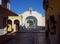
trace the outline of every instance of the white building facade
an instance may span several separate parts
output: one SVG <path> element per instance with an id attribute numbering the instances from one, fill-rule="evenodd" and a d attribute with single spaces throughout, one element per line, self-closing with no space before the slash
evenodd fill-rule
<path id="1" fill-rule="evenodd" d="M 27 21 L 27 18 L 32 18 L 36 20 L 36 26 L 45 26 L 45 16 L 42 16 L 42 14 L 37 12 L 38 11 L 34 11 L 30 8 L 29 10 L 24 12 L 24 13 L 18 15 L 21 15 L 23 18 L 23 25 L 26 25 Z"/>

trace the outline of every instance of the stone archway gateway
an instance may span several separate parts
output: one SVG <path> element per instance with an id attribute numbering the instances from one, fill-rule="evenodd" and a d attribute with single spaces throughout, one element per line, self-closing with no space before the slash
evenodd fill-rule
<path id="1" fill-rule="evenodd" d="M 37 22 L 38 22 L 36 18 L 33 16 L 28 16 L 26 19 L 26 23 L 29 23 L 29 27 L 32 28 L 36 28 L 37 26 Z"/>
<path id="2" fill-rule="evenodd" d="M 36 20 L 35 21 L 34 23 L 36 27 L 40 29 L 40 28 L 45 26 L 45 16 L 42 16 L 42 14 L 36 11 L 32 10 L 32 8 L 29 8 L 29 10 L 24 12 L 24 13 L 21 14 L 21 15 L 23 18 L 23 25 L 25 25 L 25 27 L 29 25 L 28 24 L 27 21 L 30 19 Z"/>
<path id="3" fill-rule="evenodd" d="M 15 20 L 14 23 L 16 27 L 15 28 L 17 32 L 19 29 L 19 20 Z"/>

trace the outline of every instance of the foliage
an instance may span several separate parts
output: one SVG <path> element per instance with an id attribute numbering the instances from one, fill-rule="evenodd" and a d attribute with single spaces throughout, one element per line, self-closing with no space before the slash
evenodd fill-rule
<path id="1" fill-rule="evenodd" d="M 31 20 L 29 20 L 26 22 L 30 24 L 30 26 L 32 26 L 34 25 L 34 22 Z"/>

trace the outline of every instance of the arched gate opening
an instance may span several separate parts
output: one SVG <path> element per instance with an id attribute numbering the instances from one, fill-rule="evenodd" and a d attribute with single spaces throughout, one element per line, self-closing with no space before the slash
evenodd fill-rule
<path id="1" fill-rule="evenodd" d="M 12 32 L 12 21 L 9 19 L 7 22 L 7 28 L 8 30 L 7 29 L 8 33 Z"/>
<path id="2" fill-rule="evenodd" d="M 25 22 L 29 24 L 29 26 L 27 27 L 32 28 L 37 28 L 37 19 L 33 16 L 29 16 L 25 19 L 28 21 Z"/>
<path id="3" fill-rule="evenodd" d="M 14 23 L 16 27 L 15 28 L 17 32 L 19 29 L 19 20 L 15 20 Z"/>

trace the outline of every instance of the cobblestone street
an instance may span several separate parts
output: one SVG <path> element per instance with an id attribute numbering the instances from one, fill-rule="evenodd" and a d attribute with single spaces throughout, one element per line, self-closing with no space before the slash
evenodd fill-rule
<path id="1" fill-rule="evenodd" d="M 7 44 L 43 44 L 44 43 L 44 39 L 45 37 L 44 33 L 39 33 L 41 34 L 37 33 L 33 33 L 30 32 L 26 33 L 17 33 L 14 38 L 15 39 L 13 39 L 6 43 Z"/>
<path id="2" fill-rule="evenodd" d="M 3 44 L 59 44 L 58 41 L 57 39 L 56 41 L 56 36 L 54 39 L 54 36 L 47 38 L 45 37 L 45 33 L 35 33 L 30 32 L 26 33 L 16 33 L 16 34 L 13 39 L 12 39 L 9 41 Z"/>

